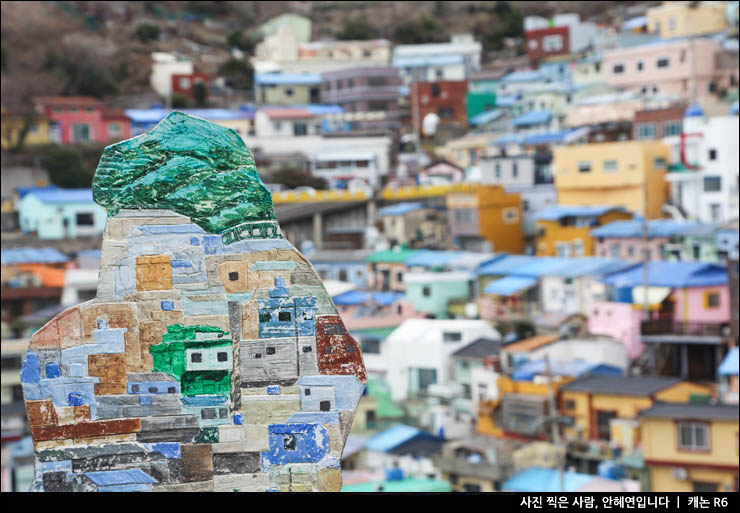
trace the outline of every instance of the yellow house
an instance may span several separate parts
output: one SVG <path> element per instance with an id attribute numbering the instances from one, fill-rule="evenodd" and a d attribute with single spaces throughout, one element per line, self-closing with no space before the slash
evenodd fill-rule
<path id="1" fill-rule="evenodd" d="M 631 452 L 640 442 L 638 417 L 641 411 L 648 409 L 658 401 L 678 403 L 688 403 L 692 396 L 710 396 L 714 393 L 710 387 L 683 381 L 679 378 L 652 376 L 614 376 L 592 375 L 581 378 L 562 387 L 560 395 L 560 407 L 562 414 L 572 419 L 572 425 L 565 429 L 565 434 L 569 439 L 590 440 L 604 440 L 616 442 L 627 451 Z"/>
<path id="2" fill-rule="evenodd" d="M 0 123 L 0 144 L 3 149 L 13 148 L 17 144 L 19 135 L 25 125 L 27 116 L 19 113 L 11 113 L 2 108 L 2 113 Z M 30 146 L 46 144 L 50 143 L 50 123 L 49 119 L 35 115 L 35 119 L 33 120 L 25 137 L 24 146 Z"/>
<path id="3" fill-rule="evenodd" d="M 558 203 L 566 205 L 609 205 L 620 206 L 650 218 L 662 218 L 662 207 L 668 197 L 669 187 L 664 178 L 671 153 L 669 147 L 658 141 L 648 140 L 639 140 L 556 147 L 554 153 L 553 165 Z"/>
<path id="4" fill-rule="evenodd" d="M 606 206 L 583 206 L 557 205 L 539 211 L 536 215 L 536 256 L 555 256 L 568 257 L 593 256 L 595 252 L 595 244 L 590 232 L 593 228 L 619 220 L 632 219 L 633 215 L 620 207 Z M 601 203 L 594 198 L 593 203 Z"/>
<path id="5" fill-rule="evenodd" d="M 640 414 L 644 463 L 650 472 L 651 492 L 738 492 L 738 441 L 739 425 L 738 406 L 734 404 L 683 404 L 657 403 Z"/>
<path id="6" fill-rule="evenodd" d="M 470 133 L 459 138 L 448 141 L 445 145 L 436 150 L 437 155 L 463 168 L 479 165 L 481 157 L 490 156 L 492 152 L 490 144 L 501 134 L 491 133 L 482 133 L 480 134 Z"/>
<path id="7" fill-rule="evenodd" d="M 498 393 L 497 399 L 480 402 L 476 431 L 480 434 L 489 436 L 525 439 L 549 439 L 549 427 L 543 423 L 535 425 L 531 423 L 532 418 L 542 418 L 550 414 L 549 402 L 548 398 L 551 388 L 548 384 L 522 380 L 515 380 L 508 376 L 500 376 L 496 382 Z M 573 378 L 561 376 L 553 376 L 552 391 L 556 398 L 560 388 L 573 380 Z"/>
<path id="8" fill-rule="evenodd" d="M 686 37 L 693 35 L 710 34 L 727 29 L 726 3 L 709 1 L 698 2 L 676 1 L 666 1 L 661 5 L 647 10 L 648 26 L 648 31 L 659 34 L 662 39 Z"/>
<path id="9" fill-rule="evenodd" d="M 446 205 L 451 235 L 463 250 L 481 251 L 486 250 L 498 252 L 522 253 L 524 249 L 524 238 L 521 226 L 521 196 L 517 193 L 507 193 L 501 185 L 476 185 L 465 192 L 451 192 L 446 195 Z M 486 248 L 487 242 L 491 246 Z"/>

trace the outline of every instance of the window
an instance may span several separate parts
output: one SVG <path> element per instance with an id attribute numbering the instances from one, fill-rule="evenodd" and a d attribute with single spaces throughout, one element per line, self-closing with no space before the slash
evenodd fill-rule
<path id="1" fill-rule="evenodd" d="M 284 311 L 280 311 L 278 317 L 279 322 L 288 322 L 292 321 L 292 317 L 291 312 Z"/>
<path id="2" fill-rule="evenodd" d="M 429 297 L 431 294 L 431 290 L 429 286 L 424 286 L 422 289 L 422 295 L 425 297 Z"/>
<path id="3" fill-rule="evenodd" d="M 275 347 L 267 347 L 265 351 L 265 354 L 268 355 L 273 355 L 277 352 L 276 351 Z"/>
<path id="4" fill-rule="evenodd" d="M 719 192 L 721 189 L 721 176 L 704 176 L 704 192 Z"/>
<path id="5" fill-rule="evenodd" d="M 443 342 L 458 342 L 462 340 L 462 334 L 459 332 L 443 332 Z"/>
<path id="6" fill-rule="evenodd" d="M 716 160 L 717 158 L 717 150 L 715 149 L 709 149 L 708 154 L 708 159 L 712 161 Z"/>
<path id="7" fill-rule="evenodd" d="M 397 271 L 396 275 L 396 279 L 398 283 L 402 283 L 403 281 L 403 272 L 401 271 Z"/>
<path id="8" fill-rule="evenodd" d="M 94 213 L 76 213 L 76 222 L 77 226 L 94 226 Z"/>
<path id="9" fill-rule="evenodd" d="M 274 131 L 278 132 L 281 131 L 282 127 L 282 123 L 279 121 L 275 121 L 277 122 L 273 122 L 273 125 Z"/>
<path id="10" fill-rule="evenodd" d="M 508 224 L 516 223 L 519 218 L 518 209 L 514 208 L 505 208 L 503 211 L 503 218 L 505 223 Z"/>
<path id="11" fill-rule="evenodd" d="M 238 281 L 239 277 L 239 273 L 237 272 L 229 272 L 228 276 L 230 281 Z"/>
<path id="12" fill-rule="evenodd" d="M 560 51 L 563 47 L 563 39 L 561 35 L 557 34 L 558 35 L 551 35 L 543 37 L 543 49 L 548 52 L 553 51 Z"/>
<path id="13" fill-rule="evenodd" d="M 447 106 L 445 107 L 439 107 L 437 110 L 437 114 L 440 118 L 441 119 L 449 119 L 454 117 L 454 111 L 452 107 Z"/>
<path id="14" fill-rule="evenodd" d="M 330 411 L 331 407 L 331 405 L 330 401 L 326 400 L 324 401 L 320 401 L 319 406 L 320 411 L 325 412 Z"/>
<path id="15" fill-rule="evenodd" d="M 604 172 L 616 172 L 618 169 L 618 164 L 617 160 L 605 160 L 603 163 L 603 168 Z"/>
<path id="16" fill-rule="evenodd" d="M 528 212 L 530 209 L 529 201 L 525 199 L 523 199 L 522 202 L 522 209 L 524 212 Z"/>
<path id="17" fill-rule="evenodd" d="M 692 482 L 693 486 L 693 491 L 699 493 L 710 493 L 717 492 L 718 488 L 718 484 L 710 482 L 701 482 L 696 481 Z M 737 491 L 737 485 L 736 488 Z"/>
<path id="18" fill-rule="evenodd" d="M 349 88 L 353 88 L 354 86 L 354 79 L 348 79 L 347 86 Z"/>
<path id="19" fill-rule="evenodd" d="M 191 356 L 191 362 L 194 363 L 201 363 L 202 361 L 202 354 L 200 353 L 192 353 Z"/>
<path id="20" fill-rule="evenodd" d="M 201 411 L 201 418 L 205 420 L 209 420 L 217 418 L 216 417 L 216 409 L 212 408 L 203 408 Z"/>
<path id="21" fill-rule="evenodd" d="M 712 222 L 719 222 L 721 221 L 720 216 L 721 218 L 720 211 L 721 207 L 720 204 L 714 203 L 710 205 L 710 216 L 712 220 Z"/>
<path id="22" fill-rule="evenodd" d="M 704 304 L 705 308 L 718 308 L 720 305 L 720 296 L 718 292 L 706 292 L 704 295 Z"/>
<path id="23" fill-rule="evenodd" d="M 218 352 L 217 355 L 217 361 L 221 362 L 225 362 L 228 361 L 228 354 L 225 352 Z"/>
<path id="24" fill-rule="evenodd" d="M 121 124 L 119 123 L 109 123 L 108 126 L 108 133 L 111 137 L 120 135 L 122 130 L 121 128 Z"/>
<path id="25" fill-rule="evenodd" d="M 682 133 L 682 121 L 671 121 L 663 124 L 663 137 L 676 136 Z"/>
<path id="26" fill-rule="evenodd" d="M 652 139 L 656 138 L 657 128 L 655 123 L 645 123 L 637 125 L 637 139 Z"/>
<path id="27" fill-rule="evenodd" d="M 417 369 L 418 377 L 418 385 L 420 390 L 425 390 L 431 385 L 436 383 L 436 369 L 428 369 L 420 368 Z"/>
<path id="28" fill-rule="evenodd" d="M 642 60 L 641 60 L 637 62 L 637 71 L 642 71 L 644 67 L 644 64 Z"/>
<path id="29" fill-rule="evenodd" d="M 432 87 L 431 92 L 432 96 L 438 97 L 440 95 L 441 91 L 440 85 L 436 83 L 432 85 Z"/>
<path id="30" fill-rule="evenodd" d="M 472 399 L 472 388 L 470 384 L 462 384 L 463 390 L 462 394 L 464 399 Z"/>
<path id="31" fill-rule="evenodd" d="M 220 408 L 219 411 L 219 418 L 223 418 L 221 419 L 227 418 L 228 414 L 228 410 L 225 408 Z"/>
<path id="32" fill-rule="evenodd" d="M 466 492 L 477 493 L 481 492 L 481 487 L 479 484 L 469 483 L 465 483 L 463 486 L 463 490 Z"/>
<path id="33" fill-rule="evenodd" d="M 379 87 L 386 86 L 387 84 L 387 77 L 369 77 L 368 80 L 368 85 L 372 87 Z"/>
<path id="34" fill-rule="evenodd" d="M 262 354 L 260 353 L 255 353 L 254 355 L 254 359 L 260 359 L 262 358 Z"/>
<path id="35" fill-rule="evenodd" d="M 613 74 L 622 74 L 624 71 L 624 65 L 622 64 L 615 64 L 613 67 Z"/>
<path id="36" fill-rule="evenodd" d="M 295 136 L 302 136 L 307 135 L 307 126 L 309 126 L 305 123 L 294 123 L 293 127 L 293 131 Z"/>
<path id="37" fill-rule="evenodd" d="M 296 445 L 297 441 L 296 439 L 296 435 L 284 435 L 283 444 L 285 450 L 295 451 L 296 449 Z"/>
<path id="38" fill-rule="evenodd" d="M 564 404 L 565 409 L 568 410 L 574 410 L 576 407 L 576 402 L 573 400 L 566 400 Z"/>
<path id="39" fill-rule="evenodd" d="M 518 176 L 518 165 L 515 161 L 512 165 L 512 177 L 517 178 Z"/>
<path id="40" fill-rule="evenodd" d="M 304 354 L 305 353 L 309 353 L 312 352 L 312 347 L 310 346 L 303 346 L 302 350 Z"/>
<path id="41" fill-rule="evenodd" d="M 627 247 L 627 254 L 629 257 L 633 257 L 634 255 L 635 250 L 634 246 L 631 245 Z"/>
<path id="42" fill-rule="evenodd" d="M 389 110 L 386 101 L 372 100 L 368 102 L 368 111 L 384 111 Z"/>
<path id="43" fill-rule="evenodd" d="M 709 427 L 707 423 L 697 422 L 679 422 L 677 427 L 678 431 L 678 447 L 680 450 L 699 451 L 709 451 Z"/>
<path id="44" fill-rule="evenodd" d="M 617 413 L 613 411 L 597 411 L 597 426 L 598 438 L 604 440 L 610 440 L 611 433 L 610 430 L 610 424 L 612 419 L 617 418 Z"/>
<path id="45" fill-rule="evenodd" d="M 380 341 L 372 339 L 361 339 L 361 345 L 363 353 L 372 354 L 380 354 Z"/>
<path id="46" fill-rule="evenodd" d="M 654 169 L 659 170 L 663 170 L 667 168 L 667 163 L 665 158 L 661 157 L 655 157 L 653 160 L 653 165 Z"/>
<path id="47" fill-rule="evenodd" d="M 502 178 L 501 177 L 501 168 L 500 163 L 496 163 L 495 166 L 495 177 L 498 179 Z"/>
<path id="48" fill-rule="evenodd" d="M 591 170 L 591 163 L 587 161 L 579 161 L 578 164 L 578 171 L 581 173 L 590 172 Z"/>
<path id="49" fill-rule="evenodd" d="M 583 256 L 584 254 L 584 246 L 582 241 L 578 239 L 576 239 L 573 243 L 574 256 L 579 257 Z M 565 280 L 567 281 L 569 278 Z"/>
<path id="50" fill-rule="evenodd" d="M 270 312 L 260 312 L 259 315 L 259 322 L 261 323 L 270 322 L 272 317 Z"/>
<path id="51" fill-rule="evenodd" d="M 137 384 L 133 384 L 135 385 L 132 385 L 131 389 L 133 393 L 138 393 L 140 390 L 140 386 Z"/>
<path id="52" fill-rule="evenodd" d="M 669 66 L 669 59 L 667 58 L 661 58 L 656 61 L 656 67 L 659 68 L 664 68 Z"/>

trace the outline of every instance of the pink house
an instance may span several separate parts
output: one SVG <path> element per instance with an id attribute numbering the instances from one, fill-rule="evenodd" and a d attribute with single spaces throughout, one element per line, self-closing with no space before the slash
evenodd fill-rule
<path id="1" fill-rule="evenodd" d="M 640 324 L 643 316 L 639 306 L 631 303 L 607 302 L 598 302 L 593 304 L 588 320 L 588 330 L 589 334 L 608 336 L 620 341 L 625 345 L 627 357 L 631 360 L 638 357 L 644 352 L 644 345 L 641 340 L 640 331 Z"/>
<path id="2" fill-rule="evenodd" d="M 131 137 L 131 122 L 122 109 L 104 109 L 100 101 L 91 97 L 41 97 L 36 99 L 36 110 L 50 119 L 50 141 L 65 144 L 75 144 L 95 142 L 110 142 L 125 139 Z"/>
<path id="3" fill-rule="evenodd" d="M 691 99 L 693 92 L 693 78 L 696 73 L 696 90 L 699 101 L 706 97 L 738 84 L 737 59 L 728 54 L 717 41 L 706 38 L 695 38 L 693 43 L 687 39 L 665 40 L 643 45 L 615 49 L 606 51 L 603 57 L 604 76 L 607 84 L 621 89 L 651 94 L 671 95 L 681 99 Z"/>

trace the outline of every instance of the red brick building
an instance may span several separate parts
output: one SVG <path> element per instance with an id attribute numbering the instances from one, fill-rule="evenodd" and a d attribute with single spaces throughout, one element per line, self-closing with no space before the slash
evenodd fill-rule
<path id="1" fill-rule="evenodd" d="M 455 124 L 462 127 L 467 126 L 467 101 L 468 83 L 464 81 L 441 81 L 437 82 L 418 82 L 411 85 L 410 110 L 419 109 L 419 125 L 427 114 L 432 113 L 439 115 L 441 125 Z"/>
<path id="2" fill-rule="evenodd" d="M 683 103 L 678 103 L 666 108 L 639 111 L 635 113 L 633 125 L 634 129 L 633 139 L 658 139 L 666 137 L 679 135 L 682 131 L 683 118 L 687 105 Z"/>
<path id="3" fill-rule="evenodd" d="M 203 73 L 193 73 L 191 74 L 175 74 L 171 75 L 171 83 L 172 93 L 183 95 L 192 100 L 195 100 L 195 92 L 196 84 L 200 83 L 205 86 L 206 96 L 207 98 L 213 76 Z"/>
<path id="4" fill-rule="evenodd" d="M 536 63 L 545 58 L 570 53 L 570 26 L 559 26 L 532 30 L 525 32 L 527 55 L 532 63 Z"/>

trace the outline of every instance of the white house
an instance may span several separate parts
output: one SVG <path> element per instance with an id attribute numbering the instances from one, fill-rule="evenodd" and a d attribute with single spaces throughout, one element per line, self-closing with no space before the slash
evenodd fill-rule
<path id="1" fill-rule="evenodd" d="M 192 74 L 194 71 L 193 62 L 170 53 L 162 52 L 154 52 L 151 54 L 152 62 L 152 69 L 150 77 L 150 84 L 153 90 L 160 96 L 167 98 L 172 94 L 171 77 L 176 74 Z"/>
<path id="2" fill-rule="evenodd" d="M 399 45 L 394 48 L 392 60 L 392 65 L 399 68 L 403 81 L 407 84 L 418 81 L 423 82 L 438 81 L 467 80 L 473 72 L 480 70 L 480 62 L 482 47 L 481 43 L 474 40 L 471 34 L 453 35 L 449 43 L 440 43 L 409 45 Z"/>
<path id="3" fill-rule="evenodd" d="M 707 117 L 698 106 L 692 106 L 687 109 L 683 124 L 683 138 L 686 164 L 691 168 L 696 166 L 699 168 L 666 173 L 666 179 L 671 185 L 671 195 L 673 202 L 682 208 L 689 218 L 711 223 L 723 223 L 737 217 L 738 207 L 738 169 L 740 165 L 738 149 L 739 123 L 738 115 Z M 679 156 L 681 140 L 679 139 Z"/>
<path id="4" fill-rule="evenodd" d="M 381 348 L 381 352 L 373 358 L 366 357 L 366 366 L 370 373 L 385 370 L 385 378 L 390 388 L 393 401 L 426 395 L 431 385 L 449 386 L 452 374 L 450 354 L 479 338 L 501 339 L 499 332 L 484 321 L 476 320 L 407 319 L 393 332 L 387 337 Z M 382 362 L 383 370 L 378 364 Z"/>

